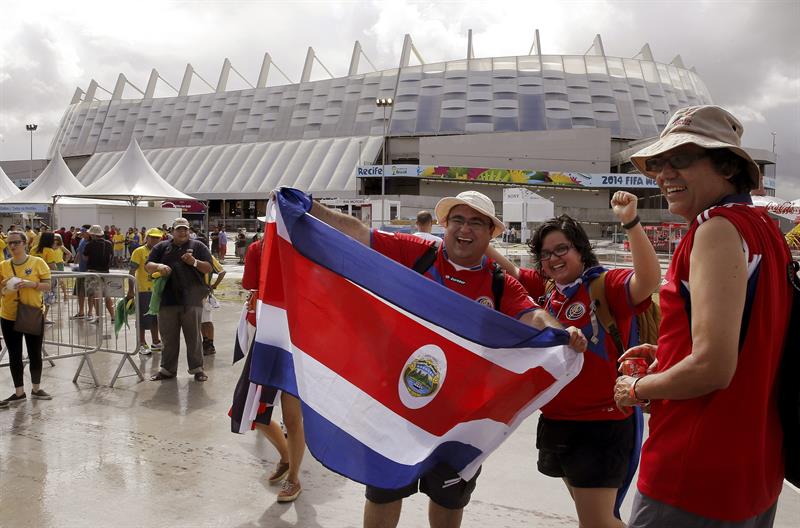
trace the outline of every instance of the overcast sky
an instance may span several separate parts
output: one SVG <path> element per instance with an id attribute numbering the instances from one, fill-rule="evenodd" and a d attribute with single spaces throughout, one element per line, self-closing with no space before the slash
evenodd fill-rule
<path id="1" fill-rule="evenodd" d="M 235 68 L 255 85 L 265 51 L 292 80 L 298 81 L 308 45 L 314 47 L 319 58 L 335 76 L 346 76 L 354 40 L 360 41 L 366 54 L 379 69 L 397 66 L 404 34 L 409 32 L 426 63 L 465 57 L 467 29 L 473 29 L 473 47 L 477 57 L 527 55 L 535 30 L 539 28 L 543 54 L 584 54 L 597 33 L 601 34 L 607 56 L 633 57 L 647 41 L 657 61 L 670 62 L 679 53 L 687 67 L 694 66 L 706 83 L 715 102 L 732 110 L 744 122 L 746 146 L 771 149 L 774 131 L 778 161 L 778 195 L 791 199 L 800 197 L 800 0 L 563 1 L 559 2 L 517 1 L 302 1 L 151 1 L 4 0 L 0 5 L 0 160 L 28 159 L 30 146 L 25 123 L 38 123 L 32 155 L 44 158 L 54 133 L 77 86 L 85 90 L 92 78 L 111 91 L 120 72 L 143 90 L 153 67 L 174 86 L 179 86 L 187 61 L 209 82 L 215 86 L 224 57 L 230 58 Z M 247 84 L 231 74 L 229 89 L 247 88 Z M 201 82 L 193 81 L 192 94 L 209 90 Z M 273 69 L 268 85 L 285 83 Z M 170 96 L 170 90 L 162 86 L 156 96 Z M 325 77 L 325 71 L 317 67 L 313 78 Z M 125 96 L 136 95 L 130 88 Z"/>

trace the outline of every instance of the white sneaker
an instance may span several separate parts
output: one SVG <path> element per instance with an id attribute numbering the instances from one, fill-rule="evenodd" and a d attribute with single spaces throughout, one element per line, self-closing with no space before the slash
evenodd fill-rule
<path id="1" fill-rule="evenodd" d="M 96 316 L 91 316 L 87 318 L 87 322 L 91 324 L 98 324 L 99 320 L 100 319 Z"/>
<path id="2" fill-rule="evenodd" d="M 138 351 L 140 355 L 150 355 L 153 353 L 152 352 L 150 348 L 147 344 L 143 344 L 139 347 Z"/>
<path id="3" fill-rule="evenodd" d="M 155 343 L 150 346 L 150 350 L 153 351 L 161 351 L 163 347 L 162 343 L 158 342 L 160 343 Z"/>

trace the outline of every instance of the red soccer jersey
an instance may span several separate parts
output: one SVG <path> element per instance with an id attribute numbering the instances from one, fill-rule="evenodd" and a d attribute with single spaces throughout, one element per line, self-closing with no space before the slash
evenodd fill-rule
<path id="1" fill-rule="evenodd" d="M 242 288 L 248 290 L 258 290 L 260 277 L 260 268 L 263 242 L 259 241 L 250 245 L 247 249 L 245 256 L 245 261 L 242 279 Z M 247 319 L 250 324 L 256 326 L 256 314 L 253 306 L 248 310 Z"/>
<path id="2" fill-rule="evenodd" d="M 486 257 L 479 266 L 468 269 L 458 269 L 447 259 L 444 244 L 439 249 L 435 263 L 424 275 L 451 289 L 494 310 L 494 296 L 492 290 L 492 261 Z M 433 243 L 412 235 L 397 233 L 389 233 L 373 230 L 371 236 L 371 248 L 408 267 L 412 267 L 420 256 L 424 254 Z M 519 282 L 505 273 L 505 283 L 501 301 L 500 312 L 517 319 L 525 313 L 538 308 Z"/>
<path id="3" fill-rule="evenodd" d="M 582 285 L 568 298 L 556 288 L 543 306 L 565 326 L 574 326 L 581 329 L 588 341 L 588 347 L 584 357 L 584 365 L 576 379 L 563 388 L 553 400 L 541 409 L 545 417 L 558 420 L 616 420 L 626 418 L 631 413 L 619 411 L 614 401 L 614 385 L 619 374 L 617 360 L 622 351 L 618 351 L 611 336 L 607 334 L 598 321 L 593 323 L 590 308 L 590 298 L 588 285 Z M 633 316 L 648 308 L 651 301 L 647 299 L 635 307 L 631 303 L 629 292 L 629 281 L 633 274 L 633 270 L 615 269 L 607 272 L 605 278 L 605 294 L 609 307 L 620 332 L 623 342 L 627 347 Z M 520 281 L 531 295 L 537 298 L 545 294 L 545 279 L 535 270 L 520 268 Z M 591 339 L 597 332 L 596 343 Z"/>
<path id="4" fill-rule="evenodd" d="M 657 355 L 660 372 L 670 368 L 692 353 L 691 316 L 691 294 L 689 290 L 690 256 L 697 227 L 711 217 L 722 216 L 735 226 L 741 236 L 748 264 L 747 298 L 741 327 L 742 337 L 735 374 L 729 386 L 701 397 L 684 400 L 652 401 L 649 438 L 643 448 L 638 487 L 643 494 L 694 514 L 719 520 L 740 521 L 764 512 L 777 500 L 783 480 L 782 433 L 778 415 L 775 383 L 791 306 L 791 294 L 786 276 L 789 255 L 782 236 L 766 213 L 749 205 L 730 203 L 705 210 L 692 224 L 673 257 L 660 293 L 662 317 Z"/>

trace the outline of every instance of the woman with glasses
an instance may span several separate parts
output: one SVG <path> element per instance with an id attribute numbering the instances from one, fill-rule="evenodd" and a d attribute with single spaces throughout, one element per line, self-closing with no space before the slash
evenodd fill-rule
<path id="1" fill-rule="evenodd" d="M 42 367 L 42 348 L 43 332 L 38 335 L 20 332 L 15 329 L 19 303 L 39 308 L 43 308 L 43 293 L 51 289 L 51 270 L 44 260 L 35 256 L 29 256 L 26 252 L 26 237 L 23 231 L 10 231 L 7 237 L 7 243 L 12 257 L 0 263 L 0 287 L 2 287 L 2 305 L 0 309 L 0 326 L 9 352 L 10 368 L 15 388 L 15 393 L 3 401 L 5 405 L 25 401 L 27 397 L 24 389 L 23 378 L 24 365 L 23 360 L 22 342 L 24 337 L 28 355 L 32 385 L 31 396 L 35 399 L 50 400 L 51 396 L 40 387 Z"/>
<path id="2" fill-rule="evenodd" d="M 572 498 L 582 527 L 623 527 L 622 522 L 614 516 L 618 490 L 625 486 L 637 439 L 636 426 L 631 409 L 622 410 L 614 403 L 614 385 L 618 375 L 618 357 L 626 351 L 633 317 L 650 307 L 652 294 L 659 285 L 661 274 L 658 258 L 639 221 L 636 195 L 618 190 L 611 200 L 612 209 L 628 236 L 633 260 L 633 269 L 607 270 L 600 265 L 584 230 L 578 222 L 566 215 L 545 221 L 533 235 L 530 246 L 536 264 L 535 269 L 518 268 L 493 249 L 486 253 L 522 284 L 535 299 L 564 325 L 580 327 L 589 342 L 580 374 L 543 408 L 537 431 L 538 469 L 542 474 L 563 479 Z M 594 280 L 604 280 L 606 301 L 624 341 L 620 350 L 598 321 L 592 309 L 589 286 Z"/>

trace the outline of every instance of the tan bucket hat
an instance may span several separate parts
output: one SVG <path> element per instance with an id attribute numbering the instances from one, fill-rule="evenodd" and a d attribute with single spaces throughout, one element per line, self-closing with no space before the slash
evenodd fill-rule
<path id="1" fill-rule="evenodd" d="M 104 232 L 102 227 L 98 225 L 92 225 L 88 231 L 89 235 L 99 236 L 103 236 Z"/>
<path id="2" fill-rule="evenodd" d="M 645 174 L 645 163 L 648 158 L 654 157 L 679 146 L 690 143 L 706 149 L 726 148 L 747 161 L 749 174 L 753 188 L 759 188 L 760 171 L 758 166 L 745 150 L 741 148 L 741 139 L 743 132 L 743 127 L 739 120 L 727 111 L 720 107 L 711 105 L 687 107 L 676 111 L 662 132 L 658 141 L 642 149 L 630 157 L 631 161 L 639 171 Z"/>
<path id="3" fill-rule="evenodd" d="M 465 191 L 454 197 L 446 197 L 441 199 L 437 204 L 435 208 L 435 214 L 440 224 L 445 224 L 450 211 L 454 207 L 458 205 L 466 205 L 480 213 L 488 217 L 492 220 L 494 227 L 492 234 L 492 238 L 498 236 L 505 230 L 505 226 L 495 215 L 495 208 L 493 202 L 485 195 L 476 191 Z"/>

